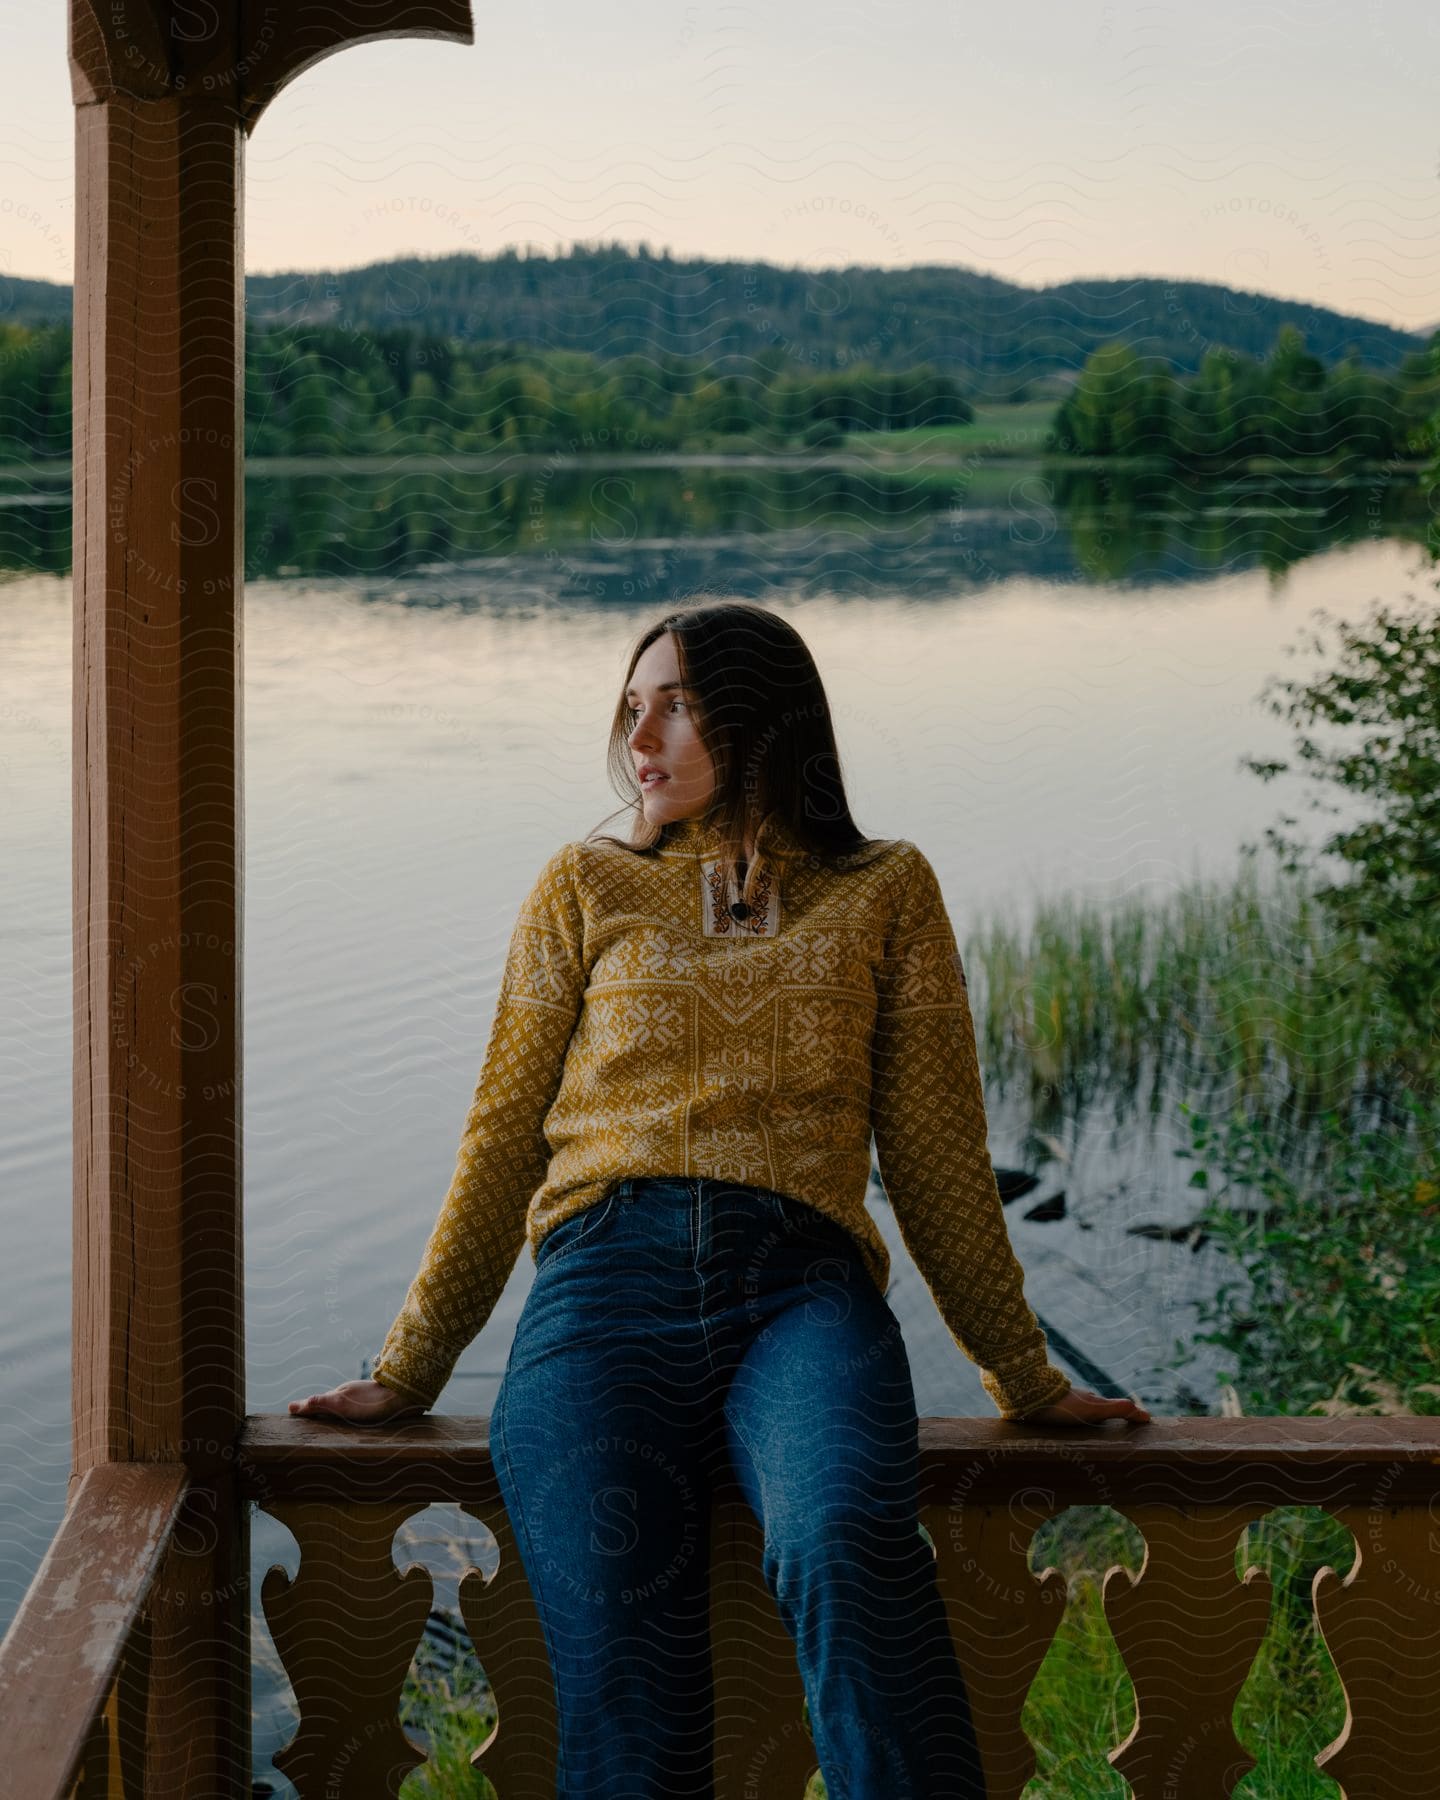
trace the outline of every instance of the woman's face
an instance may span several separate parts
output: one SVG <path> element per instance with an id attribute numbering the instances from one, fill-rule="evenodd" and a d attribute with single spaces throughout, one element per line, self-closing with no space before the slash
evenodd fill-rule
<path id="1" fill-rule="evenodd" d="M 674 636 L 666 630 L 639 657 L 625 699 L 631 710 L 631 729 L 628 742 L 636 773 L 641 780 L 645 819 L 656 824 L 702 814 L 711 802 L 715 783 L 714 762 L 700 738 L 692 703 L 694 696 L 682 687 Z M 643 780 L 643 772 L 653 766 L 664 778 L 648 783 Z"/>

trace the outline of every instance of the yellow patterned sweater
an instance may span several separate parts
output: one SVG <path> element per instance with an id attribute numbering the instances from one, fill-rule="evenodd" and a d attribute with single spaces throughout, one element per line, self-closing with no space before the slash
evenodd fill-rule
<path id="1" fill-rule="evenodd" d="M 960 958 L 935 871 L 914 843 L 897 839 L 832 869 L 811 858 L 781 829 L 762 826 L 747 919 L 730 914 L 739 891 L 722 883 L 714 834 L 698 820 L 682 820 L 649 856 L 585 840 L 565 844 L 546 861 L 522 907 L 510 941 L 490 1037 L 462 1137 L 455 1172 L 410 1290 L 373 1367 L 374 1378 L 429 1408 L 499 1297 L 521 1251 L 631 1175 L 705 1176 L 765 1187 L 800 1199 L 850 1229 L 882 1294 L 888 1285 L 890 1254 L 865 1205 L 873 1139 L 881 1179 L 904 1241 L 959 1347 L 975 1362 L 1002 1417 L 1019 1418 L 1060 1398 L 1072 1384 L 1050 1361 L 1008 1235 L 990 1159 L 977 1049 Z"/>

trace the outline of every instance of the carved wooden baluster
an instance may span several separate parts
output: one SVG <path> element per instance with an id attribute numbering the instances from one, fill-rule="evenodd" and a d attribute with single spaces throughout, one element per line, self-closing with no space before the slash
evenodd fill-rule
<path id="1" fill-rule="evenodd" d="M 965 1680 L 990 1800 L 1014 1800 L 1036 1772 L 1035 1749 L 1020 1723 L 1028 1692 L 1063 1617 L 1067 1594 L 1064 1572 L 1052 1566 L 1036 1576 L 1027 1565 L 1030 1540 L 1052 1510 L 1018 1504 L 1010 1506 L 922 1505 L 920 1516 L 935 1545 L 937 1582 L 952 1626 L 952 1637 Z"/>
<path id="2" fill-rule="evenodd" d="M 494 1694 L 498 1719 L 488 1738 L 472 1754 L 471 1761 L 507 1800 L 551 1800 L 556 1788 L 557 1713 L 552 1674 L 532 1593 L 520 1559 L 512 1524 L 501 1501 L 465 1503 L 460 1509 L 491 1531 L 499 1548 L 499 1563 L 490 1579 L 474 1568 L 459 1581 L 458 1603 L 467 1632 Z"/>
<path id="3" fill-rule="evenodd" d="M 292 1580 L 278 1564 L 266 1571 L 261 1590 L 262 1605 L 281 1660 L 294 1689 L 300 1716 L 297 1733 L 272 1761 L 291 1780 L 304 1800 L 370 1800 L 397 1795 L 402 1780 L 427 1757 L 399 1726 L 397 1712 L 404 1681 L 421 1639 L 434 1595 L 430 1572 L 417 1563 L 401 1574 L 394 1565 L 393 1542 L 397 1529 L 428 1502 L 343 1504 L 273 1501 L 262 1508 L 291 1530 L 302 1552 L 298 1575 Z"/>
<path id="4" fill-rule="evenodd" d="M 1243 1530 L 1271 1509 L 1269 1503 L 1184 1506 L 1158 1502 L 1118 1505 L 1146 1539 L 1146 1557 L 1137 1575 L 1117 1565 L 1106 1572 L 1103 1590 L 1106 1615 L 1136 1691 L 1137 1720 L 1129 1737 L 1109 1757 L 1111 1764 L 1131 1783 L 1136 1800 L 1214 1800 L 1229 1793 L 1256 1762 L 1233 1735 L 1232 1712 L 1266 1634 L 1272 1587 L 1266 1571 L 1254 1564 L 1238 1579 L 1235 1569 L 1236 1548 Z"/>
<path id="5" fill-rule="evenodd" d="M 1440 1629 L 1440 1570 L 1434 1518 L 1424 1503 L 1410 1506 L 1337 1506 L 1327 1508 L 1355 1537 L 1358 1556 L 1347 1579 L 1328 1566 L 1317 1571 L 1312 1589 L 1318 1626 L 1347 1696 L 1347 1719 L 1339 1737 L 1315 1758 L 1317 1766 L 1341 1785 L 1347 1800 L 1409 1800 L 1435 1791 L 1440 1763 Z"/>
<path id="6" fill-rule="evenodd" d="M 800 1800 L 819 1761 L 802 1713 L 805 1697 L 793 1641 L 763 1578 L 763 1529 L 742 1499 L 716 1497 L 711 1519 L 711 1631 L 715 1694 L 716 1800 L 753 1800 L 757 1794 L 772 1800 Z"/>

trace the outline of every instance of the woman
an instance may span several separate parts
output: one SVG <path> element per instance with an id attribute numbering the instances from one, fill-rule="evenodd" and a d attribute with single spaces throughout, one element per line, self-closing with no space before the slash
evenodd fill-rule
<path id="1" fill-rule="evenodd" d="M 934 870 L 913 842 L 864 839 L 850 818 L 823 684 L 807 647 L 784 619 L 746 602 L 703 602 L 659 619 L 638 641 L 611 732 L 611 770 L 639 805 L 629 840 L 594 834 L 551 855 L 521 908 L 451 1188 L 371 1381 L 349 1381 L 290 1410 L 370 1424 L 429 1409 L 495 1304 L 527 1239 L 536 1265 L 490 1422 L 492 1453 L 552 1662 L 559 1714 L 559 1792 L 573 1800 L 658 1800 L 709 1795 L 713 1739 L 707 1605 L 707 1501 L 716 1476 L 730 1472 L 764 1529 L 764 1577 L 795 1642 L 818 1761 L 831 1800 L 971 1800 L 984 1792 L 966 1693 L 918 1516 L 917 1420 L 909 1363 L 886 1293 L 889 1254 L 865 1206 L 872 1137 L 901 1237 L 1003 1417 L 1057 1425 L 1149 1416 L 1133 1399 L 1101 1399 L 1052 1365 L 1008 1238 L 988 1153 L 982 1091 L 963 971 Z"/>

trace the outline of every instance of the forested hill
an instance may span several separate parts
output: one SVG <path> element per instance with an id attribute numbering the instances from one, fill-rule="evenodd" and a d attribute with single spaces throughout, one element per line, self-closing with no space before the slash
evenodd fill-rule
<path id="1" fill-rule="evenodd" d="M 1301 330 L 1308 350 L 1329 366 L 1350 355 L 1376 369 L 1391 370 L 1426 343 L 1427 334 L 1406 332 L 1311 305 L 1210 284 L 1143 277 L 1092 279 L 1031 290 L 959 266 L 794 270 L 766 263 L 674 259 L 644 248 L 591 246 L 548 257 L 517 253 L 403 259 L 339 273 L 301 272 L 246 277 L 247 315 L 252 324 L 324 322 L 359 332 L 402 328 L 462 340 L 581 350 L 604 357 L 634 355 L 702 357 L 716 372 L 748 366 L 762 353 L 813 370 L 841 368 L 857 360 L 885 369 L 929 363 L 951 371 L 967 389 L 1005 399 L 1064 387 L 1095 348 L 1120 338 L 1181 374 L 1197 371 L 1206 349 L 1221 345 L 1261 360 L 1286 322 Z M 0 276 L 0 321 L 37 325 L 69 316 L 68 287 Z"/>

